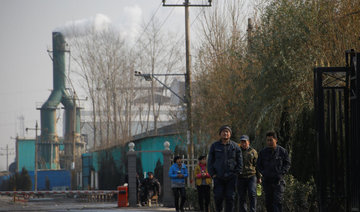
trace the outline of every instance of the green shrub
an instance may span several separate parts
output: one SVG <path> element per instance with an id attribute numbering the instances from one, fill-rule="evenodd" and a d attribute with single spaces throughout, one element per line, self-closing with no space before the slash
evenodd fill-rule
<path id="1" fill-rule="evenodd" d="M 198 202 L 198 196 L 197 189 L 195 188 L 187 187 L 186 190 L 186 195 L 187 199 L 185 205 L 186 210 L 195 211 L 201 210 L 200 209 Z M 216 211 L 214 201 L 213 195 L 213 191 L 211 188 L 210 195 L 210 203 L 209 208 L 210 212 L 214 212 Z"/>
<path id="2" fill-rule="evenodd" d="M 286 188 L 284 196 L 284 211 L 292 211 L 296 212 L 311 211 L 317 211 L 316 196 L 316 189 L 314 180 L 312 177 L 308 182 L 304 183 L 300 182 L 291 175 L 287 175 L 285 178 L 286 182 Z"/>
<path id="3" fill-rule="evenodd" d="M 310 211 L 308 212 L 318 211 L 316 199 L 316 189 L 314 180 L 312 177 L 308 182 L 304 183 L 299 181 L 291 175 L 286 175 L 285 178 L 286 186 L 284 196 L 283 207 L 283 211 L 285 212 L 289 211 L 294 212 L 304 212 Z M 257 200 L 257 211 L 266 211 L 265 204 L 265 196 L 264 192 Z"/>
<path id="4" fill-rule="evenodd" d="M 199 210 L 198 199 L 197 189 L 195 188 L 190 187 L 186 187 L 186 197 L 185 208 L 188 208 L 186 209 L 191 211 L 195 210 Z"/>
<path id="5" fill-rule="evenodd" d="M 284 195 L 283 208 L 283 212 L 311 212 L 318 211 L 317 203 L 316 198 L 316 189 L 314 180 L 312 177 L 307 183 L 303 183 L 295 178 L 291 175 L 286 175 L 285 178 L 286 186 Z M 192 211 L 199 210 L 197 191 L 195 188 L 186 187 L 186 193 L 187 199 L 185 204 L 185 208 Z M 266 211 L 265 202 L 265 193 L 262 191 L 262 195 L 257 197 L 257 211 Z M 213 196 L 213 190 L 211 190 L 210 211 L 215 212 L 215 206 Z M 238 197 L 236 194 L 235 211 L 238 211 Z"/>

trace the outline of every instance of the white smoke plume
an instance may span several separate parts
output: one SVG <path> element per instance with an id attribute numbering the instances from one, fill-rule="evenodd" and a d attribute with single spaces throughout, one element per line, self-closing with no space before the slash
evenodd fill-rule
<path id="1" fill-rule="evenodd" d="M 83 36 L 93 31 L 104 31 L 108 30 L 111 24 L 111 22 L 110 18 L 103 14 L 97 14 L 93 17 L 87 19 L 83 19 L 72 21 L 67 22 L 64 26 L 56 28 L 54 31 L 56 32 L 60 32 L 66 37 L 70 38 L 76 35 L 77 36 Z"/>
<path id="2" fill-rule="evenodd" d="M 123 12 L 120 18 L 119 30 L 122 36 L 127 38 L 129 42 L 133 43 L 138 36 L 139 36 L 141 20 L 142 18 L 142 10 L 139 6 L 135 5 L 135 6 L 128 7 L 124 7 Z"/>

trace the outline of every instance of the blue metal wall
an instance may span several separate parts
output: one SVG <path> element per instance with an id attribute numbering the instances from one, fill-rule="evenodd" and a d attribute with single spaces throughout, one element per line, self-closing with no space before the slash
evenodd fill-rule
<path id="1" fill-rule="evenodd" d="M 83 185 L 87 185 L 84 187 L 86 190 L 91 183 L 90 181 L 91 179 L 91 169 L 93 169 L 92 165 L 93 164 L 92 155 L 93 154 L 88 153 L 86 153 L 82 155 L 82 175 Z"/>
<path id="2" fill-rule="evenodd" d="M 17 139 L 17 171 L 21 171 L 24 167 L 28 172 L 32 181 L 32 190 L 34 190 L 34 181 L 35 159 L 35 139 Z M 69 189 L 71 184 L 71 176 L 69 171 L 65 170 L 38 170 L 38 190 L 45 190 L 46 186 L 46 177 L 48 177 L 50 184 L 50 189 L 57 188 Z M 63 145 L 60 145 L 60 148 L 63 148 Z"/>
<path id="3" fill-rule="evenodd" d="M 10 175 L 6 175 L 4 176 L 0 176 L 0 185 L 5 181 L 10 179 Z"/>
<path id="4" fill-rule="evenodd" d="M 164 150 L 164 146 L 163 145 L 165 141 L 169 141 L 170 143 L 170 151 L 174 151 L 176 145 L 181 144 L 182 142 L 182 137 L 178 135 L 171 135 L 173 136 L 168 136 L 152 137 L 143 139 L 137 142 L 136 143 L 135 150 L 138 151 L 150 151 L 148 150 L 154 151 L 158 150 L 160 151 Z M 142 152 L 144 153 L 139 153 L 138 157 L 140 157 L 142 165 L 143 171 L 146 172 L 154 172 L 156 164 L 156 163 L 159 159 L 162 165 L 163 163 L 163 156 L 161 152 Z"/>
<path id="5" fill-rule="evenodd" d="M 70 171 L 66 170 L 42 170 L 38 171 L 38 190 L 47 190 L 46 187 L 46 180 L 48 177 L 50 184 L 50 190 L 67 190 L 71 188 L 71 175 Z M 34 171 L 29 171 L 29 174 L 31 178 L 32 184 L 32 190 L 34 190 Z"/>
<path id="6" fill-rule="evenodd" d="M 122 146 L 121 145 L 107 149 L 95 152 L 87 153 L 82 155 L 83 165 L 82 169 L 83 181 L 83 188 L 86 189 L 90 186 L 90 181 L 91 169 L 97 172 L 100 170 L 100 166 L 101 158 L 105 158 L 109 153 L 113 158 L 117 167 L 118 171 L 122 172 L 126 170 L 118 170 L 122 167 L 123 168 L 127 166 L 126 161 L 122 160 L 127 156 L 121 154 L 125 154 L 128 150 L 128 145 Z M 185 146 L 186 140 L 183 136 L 178 134 L 173 134 L 175 135 L 158 136 L 141 138 L 134 141 L 136 151 L 160 151 L 164 150 L 163 142 L 168 141 L 170 144 L 170 150 L 174 151 L 177 145 Z M 145 172 L 154 172 L 158 159 L 163 164 L 163 156 L 161 152 L 143 152 L 138 154 L 138 158 L 141 159 L 142 170 Z"/>
<path id="7" fill-rule="evenodd" d="M 24 168 L 28 171 L 34 171 L 35 169 L 35 139 L 17 139 L 17 170 L 20 171 Z M 62 143 L 59 145 L 59 149 L 62 150 L 64 149 L 64 145 Z M 39 147 L 43 145 L 48 145 L 39 143 Z M 61 143 L 64 139 L 60 139 Z"/>
<path id="8" fill-rule="evenodd" d="M 24 168 L 28 171 L 34 171 L 35 169 L 35 139 L 18 139 L 17 142 L 17 149 L 18 153 L 17 158 L 18 159 L 17 164 L 17 170 L 21 171 L 23 167 Z"/>

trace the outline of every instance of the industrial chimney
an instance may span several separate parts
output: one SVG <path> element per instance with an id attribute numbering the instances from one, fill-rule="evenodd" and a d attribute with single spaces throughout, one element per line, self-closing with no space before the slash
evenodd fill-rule
<path id="1" fill-rule="evenodd" d="M 41 107 L 41 140 L 39 146 L 39 159 L 38 161 L 40 169 L 58 169 L 63 168 L 70 169 L 71 165 L 74 161 L 76 149 L 76 144 L 80 142 L 80 108 L 76 108 L 75 93 L 74 91 L 74 97 L 71 97 L 65 87 L 66 76 L 65 71 L 65 63 L 66 43 L 63 34 L 59 32 L 53 32 L 52 36 L 53 42 L 53 89 L 48 99 Z M 65 131 L 64 142 L 65 162 L 64 167 L 60 167 L 59 150 L 60 144 L 57 132 L 56 131 L 56 109 L 61 102 L 65 110 Z"/>

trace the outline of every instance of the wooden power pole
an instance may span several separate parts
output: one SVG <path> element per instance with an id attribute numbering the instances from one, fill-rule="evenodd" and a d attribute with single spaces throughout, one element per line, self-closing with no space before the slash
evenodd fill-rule
<path id="1" fill-rule="evenodd" d="M 191 66 L 190 43 L 190 35 L 189 12 L 189 7 L 211 7 L 211 0 L 208 0 L 208 4 L 190 4 L 189 0 L 184 0 L 184 4 L 166 4 L 166 0 L 162 0 L 163 6 L 168 7 L 185 7 L 185 43 L 186 69 L 185 82 L 186 102 L 187 110 L 186 108 L 187 122 L 187 138 L 188 154 L 188 158 L 190 162 L 189 166 L 190 172 L 190 176 L 194 175 L 193 174 L 194 164 L 193 165 L 194 159 L 194 154 L 193 133 L 192 110 L 192 106 L 191 83 Z"/>

